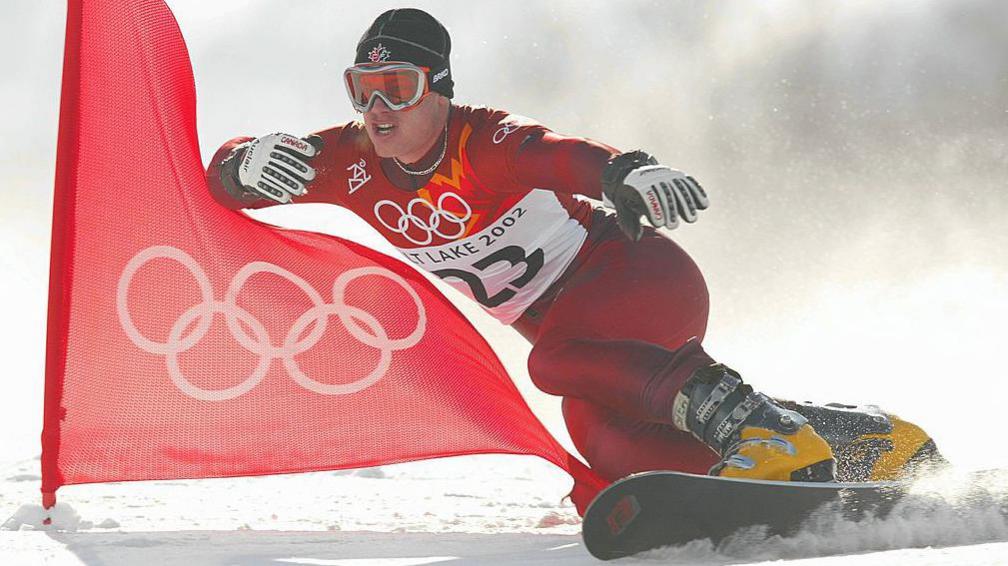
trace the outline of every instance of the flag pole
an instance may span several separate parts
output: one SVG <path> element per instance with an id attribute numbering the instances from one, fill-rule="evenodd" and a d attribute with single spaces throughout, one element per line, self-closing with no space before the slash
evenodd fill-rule
<path id="1" fill-rule="evenodd" d="M 80 57 L 82 10 L 81 0 L 68 0 L 55 178 L 50 259 L 50 270 L 45 367 L 45 381 L 41 465 L 43 507 L 48 510 L 56 504 L 56 489 L 63 483 L 58 464 L 60 437 L 60 424 L 65 411 L 62 405 L 62 393 L 66 363 L 74 239 L 73 212 L 78 162 L 79 133 L 78 107 L 80 99 L 81 70 Z M 44 523 L 48 524 L 52 521 L 47 517 Z"/>

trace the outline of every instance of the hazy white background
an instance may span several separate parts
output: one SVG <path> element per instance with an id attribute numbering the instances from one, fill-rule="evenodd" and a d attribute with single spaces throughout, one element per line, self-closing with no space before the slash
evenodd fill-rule
<path id="1" fill-rule="evenodd" d="M 1004 226 L 1008 203 L 1008 4 L 1002 2 L 915 0 L 718 2 L 411 2 L 437 15 L 452 33 L 456 102 L 494 106 L 533 117 L 559 131 L 592 137 L 625 149 L 642 147 L 699 178 L 711 195 L 712 206 L 698 222 L 673 234 L 705 271 L 713 300 L 707 349 L 759 388 L 789 398 L 877 403 L 927 427 L 950 458 L 969 467 L 1008 466 L 1003 437 L 1008 374 L 1003 365 L 1008 326 L 1008 231 Z M 0 435 L 4 460 L 37 455 L 41 418 L 49 234 L 65 7 L 61 1 L 4 0 L 0 25 L 3 76 L 0 83 L 0 237 Z M 339 79 L 364 28 L 392 2 L 176 1 L 171 4 L 190 48 L 199 99 L 198 123 L 204 159 L 233 135 L 313 131 L 355 118 Z M 510 330 L 467 308 L 495 346 L 540 415 L 562 437 L 557 401 L 534 391 L 523 368 L 528 346 Z M 291 208 L 269 216 L 274 221 L 373 239 L 362 223 L 333 207 Z"/>

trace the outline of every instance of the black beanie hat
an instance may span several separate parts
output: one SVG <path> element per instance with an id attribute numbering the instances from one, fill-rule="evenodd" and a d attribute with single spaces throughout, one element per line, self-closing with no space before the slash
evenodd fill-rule
<path id="1" fill-rule="evenodd" d="M 453 81 L 450 70 L 449 57 L 451 46 L 449 34 L 443 25 L 431 15 L 419 9 L 407 8 L 389 10 L 380 15 L 363 35 L 357 45 L 355 64 L 386 61 L 403 61 L 430 68 L 428 79 L 430 89 L 449 98 L 453 98 Z"/>

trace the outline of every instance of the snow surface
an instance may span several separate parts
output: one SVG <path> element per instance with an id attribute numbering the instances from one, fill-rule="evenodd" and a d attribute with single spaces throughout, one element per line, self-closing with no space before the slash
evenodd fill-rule
<path id="1" fill-rule="evenodd" d="M 190 481 L 161 481 L 71 486 L 60 490 L 61 502 L 48 514 L 38 504 L 38 460 L 23 461 L 2 470 L 0 517 L 8 517 L 0 530 L 0 552 L 5 564 L 98 564 L 108 565 L 163 564 L 289 564 L 365 566 L 375 565 L 466 564 L 597 564 L 581 544 L 578 515 L 564 497 L 571 480 L 550 464 L 532 457 L 490 455 L 421 462 L 354 471 Z M 696 541 L 680 547 L 659 549 L 616 563 L 639 564 L 764 564 L 782 559 L 794 564 L 1004 564 L 1008 542 L 1008 519 L 988 500 L 976 500 L 964 476 L 946 476 L 915 485 L 914 495 L 885 518 L 853 523 L 825 513 L 810 522 L 807 528 L 793 537 L 766 537 L 759 528 L 743 532 L 715 547 L 708 541 Z M 1008 485 L 1004 477 L 986 482 L 986 490 L 1008 501 Z"/>

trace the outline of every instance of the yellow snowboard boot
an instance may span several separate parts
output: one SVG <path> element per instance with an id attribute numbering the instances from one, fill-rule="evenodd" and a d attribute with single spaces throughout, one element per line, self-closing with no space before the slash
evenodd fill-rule
<path id="1" fill-rule="evenodd" d="M 834 479 L 835 463 L 831 447 L 799 412 L 782 407 L 776 400 L 757 392 L 742 381 L 738 373 L 720 363 L 696 370 L 677 395 L 673 404 L 673 418 L 675 426 L 692 434 L 720 455 L 722 460 L 711 468 L 710 474 L 726 477 L 788 481 L 830 481 Z"/>

